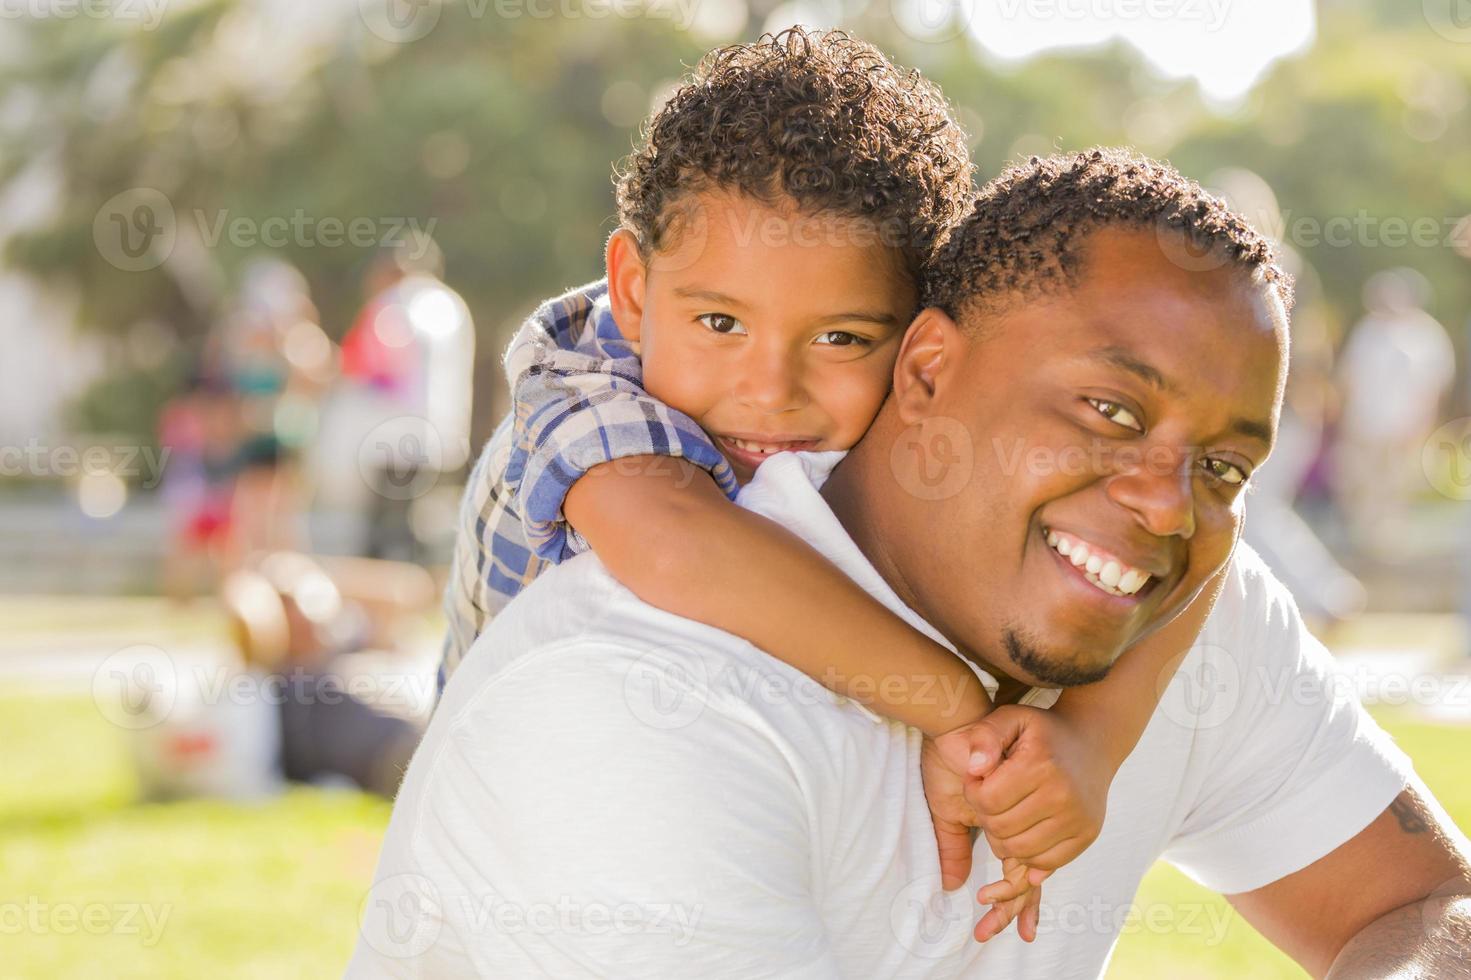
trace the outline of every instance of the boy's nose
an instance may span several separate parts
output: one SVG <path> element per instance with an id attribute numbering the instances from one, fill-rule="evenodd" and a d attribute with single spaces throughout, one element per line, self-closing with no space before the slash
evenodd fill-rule
<path id="1" fill-rule="evenodd" d="M 742 373 L 735 386 L 736 397 L 744 406 L 763 412 L 773 414 L 802 408 L 806 401 L 800 371 L 787 357 L 758 354 L 747 359 L 740 369 Z"/>

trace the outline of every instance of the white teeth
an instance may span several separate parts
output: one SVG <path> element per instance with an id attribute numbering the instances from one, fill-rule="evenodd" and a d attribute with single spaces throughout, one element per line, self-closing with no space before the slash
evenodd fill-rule
<path id="1" fill-rule="evenodd" d="M 1101 590 L 1116 596 L 1130 596 L 1135 594 L 1147 584 L 1151 577 L 1147 572 L 1127 566 L 1118 561 L 1090 554 L 1086 543 L 1072 540 L 1048 529 L 1045 535 L 1048 544 L 1082 571 L 1087 580 Z"/>

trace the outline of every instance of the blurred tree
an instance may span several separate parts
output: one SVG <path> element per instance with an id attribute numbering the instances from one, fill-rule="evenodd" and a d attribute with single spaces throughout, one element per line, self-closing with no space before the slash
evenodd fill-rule
<path id="1" fill-rule="evenodd" d="M 612 228 L 611 166 L 630 150 L 639 123 L 672 80 L 726 33 L 749 38 L 783 5 L 752 0 L 718 25 L 680 31 L 668 17 L 498 17 L 495 2 L 445 2 L 427 35 L 397 44 L 374 35 L 358 3 L 298 5 L 270 0 L 202 0 L 171 10 L 153 31 L 117 20 L 84 18 L 23 23 L 20 54 L 0 71 L 0 179 L 12 180 L 32 166 L 53 170 L 60 181 L 59 207 L 42 225 L 9 239 L 7 260 L 81 297 L 81 328 L 121 336 L 143 319 L 162 323 L 187 345 L 203 335 L 243 260 L 265 249 L 297 263 L 309 278 L 328 333 L 340 337 L 358 305 L 371 246 L 326 243 L 330 222 L 367 221 L 379 237 L 410 221 L 432 232 L 448 256 L 447 280 L 469 301 L 480 333 L 476 437 L 483 436 L 506 406 L 497 363 L 510 329 L 541 297 L 600 274 L 602 243 Z M 1349 323 L 1357 313 L 1359 284 L 1375 269 L 1413 264 L 1433 281 L 1441 321 L 1462 324 L 1471 305 L 1469 266 L 1448 244 L 1455 221 L 1471 210 L 1471 129 L 1465 123 L 1471 64 L 1465 49 L 1429 29 L 1423 16 L 1394 0 L 1324 0 L 1313 50 L 1276 66 L 1236 110 L 1209 111 L 1192 82 L 1159 79 L 1125 47 L 1053 54 L 1004 70 L 985 61 L 965 39 L 924 44 L 895 29 L 887 3 L 847 3 L 843 23 L 941 82 L 971 130 L 981 180 L 1015 156 L 1127 142 L 1203 178 L 1227 164 L 1251 168 L 1270 182 L 1285 213 L 1285 235 L 1319 271 L 1336 321 Z M 127 272 L 99 244 L 114 196 L 139 187 L 159 190 L 172 210 L 173 250 L 158 267 Z M 1393 244 L 1388 219 L 1432 221 L 1440 231 L 1434 245 Z M 1322 232 L 1332 218 L 1358 223 L 1343 245 L 1329 243 Z M 281 228 L 279 247 L 251 240 Z"/>

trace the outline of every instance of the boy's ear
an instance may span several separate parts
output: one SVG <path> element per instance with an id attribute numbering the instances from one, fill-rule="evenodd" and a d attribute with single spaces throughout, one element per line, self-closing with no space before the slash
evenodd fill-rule
<path id="1" fill-rule="evenodd" d="M 637 238 L 630 229 L 620 228 L 609 237 L 605 253 L 605 260 L 611 312 L 618 327 L 625 340 L 635 343 L 640 342 L 647 270 L 639 252 Z"/>
<path id="2" fill-rule="evenodd" d="M 894 369 L 893 396 L 901 418 L 906 424 L 914 424 L 933 414 L 933 405 L 957 362 L 965 339 L 952 319 L 944 311 L 934 307 L 927 307 L 918 314 L 906 331 Z"/>

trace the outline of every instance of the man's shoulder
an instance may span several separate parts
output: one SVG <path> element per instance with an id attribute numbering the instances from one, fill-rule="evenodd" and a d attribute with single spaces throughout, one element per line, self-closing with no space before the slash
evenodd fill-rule
<path id="1" fill-rule="evenodd" d="M 754 691 L 785 691 L 770 700 L 776 708 L 839 701 L 814 681 L 735 635 L 648 605 L 615 580 L 592 551 L 550 567 L 494 617 L 470 649 L 449 683 L 469 692 L 502 682 L 514 673 L 557 673 L 569 686 L 568 697 L 602 697 L 611 686 L 637 690 L 657 688 L 673 697 L 679 690 L 718 704 L 746 703 Z M 441 707 L 460 699 L 447 687 Z"/>
<path id="2" fill-rule="evenodd" d="M 1230 559 L 1221 593 L 1201 633 L 1202 641 L 1234 645 L 1266 637 L 1275 629 L 1279 631 L 1300 619 L 1291 593 L 1254 549 L 1244 541 L 1238 544 Z"/>

